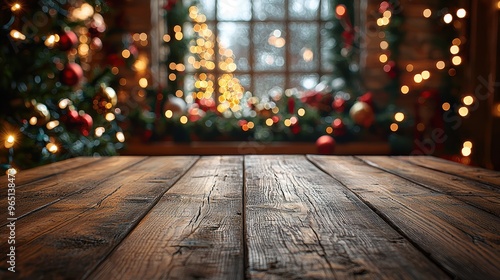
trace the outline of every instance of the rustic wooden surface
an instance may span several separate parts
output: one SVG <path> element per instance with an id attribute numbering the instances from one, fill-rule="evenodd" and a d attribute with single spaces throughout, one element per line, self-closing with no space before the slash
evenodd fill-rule
<path id="1" fill-rule="evenodd" d="M 16 274 L 7 270 L 7 201 L 4 195 L 0 202 L 0 235 L 0 279 L 355 279 L 497 279 L 500 274 L 500 173 L 456 164 L 432 157 L 281 155 L 248 155 L 244 156 L 193 156 L 78 158 L 17 173 L 16 181 Z M 6 194 L 7 178 L 2 175 L 0 189 Z"/>

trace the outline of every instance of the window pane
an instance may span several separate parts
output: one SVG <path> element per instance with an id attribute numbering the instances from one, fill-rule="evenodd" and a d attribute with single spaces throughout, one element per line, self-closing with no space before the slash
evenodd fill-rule
<path id="1" fill-rule="evenodd" d="M 250 0 L 237 0 L 239 1 L 231 0 L 219 0 L 217 7 L 218 8 L 217 15 L 218 20 L 223 21 L 239 20 L 248 21 L 251 19 L 251 4 Z"/>
<path id="2" fill-rule="evenodd" d="M 321 19 L 323 20 L 327 20 L 331 19 L 332 15 L 331 16 L 330 12 L 332 9 L 331 7 L 333 4 L 331 0 L 322 0 L 321 13 Z"/>
<path id="3" fill-rule="evenodd" d="M 215 20 L 215 0 L 199 0 L 200 4 L 196 6 L 198 7 L 200 13 L 205 15 L 208 20 Z"/>
<path id="4" fill-rule="evenodd" d="M 254 81 L 254 88 L 253 95 L 261 97 L 264 96 L 271 96 L 273 92 L 279 91 L 284 92 L 284 87 L 285 79 L 284 75 L 276 75 L 260 74 L 256 74 Z"/>
<path id="5" fill-rule="evenodd" d="M 315 23 L 290 23 L 289 27 L 291 42 L 291 69 L 295 71 L 306 71 L 317 70 L 318 66 L 318 37 L 318 25 Z"/>
<path id="6" fill-rule="evenodd" d="M 321 60 L 321 70 L 324 71 L 333 71 L 332 53 L 332 49 L 336 44 L 336 43 L 335 39 L 331 38 L 326 28 L 323 27 L 321 31 L 321 52 L 322 56 Z"/>
<path id="7" fill-rule="evenodd" d="M 281 0 L 253 0 L 254 10 L 254 19 L 259 21 L 268 20 L 283 20 L 285 13 L 285 1 Z"/>
<path id="8" fill-rule="evenodd" d="M 296 88 L 299 90 L 309 90 L 314 88 L 319 82 L 319 76 L 316 74 L 305 75 L 303 74 L 296 74 L 291 76 L 290 85 L 291 88 Z"/>
<path id="9" fill-rule="evenodd" d="M 284 27 L 284 24 L 259 23 L 255 23 L 253 44 L 255 45 L 254 65 L 256 70 L 283 70 L 285 67 L 285 51 L 286 47 Z"/>
<path id="10" fill-rule="evenodd" d="M 317 19 L 318 15 L 319 3 L 320 0 L 290 0 L 289 3 L 289 10 L 290 18 L 294 19 L 298 19 L 305 20 L 303 19 L 313 20 Z"/>
<path id="11" fill-rule="evenodd" d="M 248 59 L 248 55 L 250 44 L 249 32 L 250 28 L 248 23 L 242 23 L 224 22 L 218 24 L 218 28 L 219 50 L 219 61 L 224 61 L 223 57 L 227 57 L 234 58 L 234 64 L 236 62 L 237 70 L 242 71 L 249 71 L 250 67 Z"/>

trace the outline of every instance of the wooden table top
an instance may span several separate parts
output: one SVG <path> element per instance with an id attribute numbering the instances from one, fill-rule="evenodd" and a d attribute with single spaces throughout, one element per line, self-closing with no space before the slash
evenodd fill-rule
<path id="1" fill-rule="evenodd" d="M 500 279 L 500 172 L 464 166 L 431 157 L 260 155 L 245 156 L 193 156 L 77 158 L 21 172 L 15 175 L 15 273 L 10 272 L 8 236 L 12 234 L 5 195 L 1 197 L 2 216 L 0 279 L 187 279 L 200 278 L 223 279 L 351 279 L 439 279 L 443 278 L 478 279 Z M 2 194 L 7 193 L 7 175 L 0 178 Z"/>

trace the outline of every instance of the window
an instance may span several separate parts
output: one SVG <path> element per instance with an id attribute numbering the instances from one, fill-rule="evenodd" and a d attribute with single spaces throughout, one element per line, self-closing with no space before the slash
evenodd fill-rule
<path id="1" fill-rule="evenodd" d="M 281 93 L 288 88 L 310 89 L 317 85 L 321 77 L 331 71 L 331 62 L 326 58 L 329 42 L 323 30 L 329 16 L 330 0 L 201 0 L 196 11 L 190 10 L 193 21 L 192 29 L 196 31 L 200 29 L 200 24 L 206 24 L 205 27 L 215 40 L 196 40 L 194 47 L 199 46 L 212 48 L 213 58 L 204 61 L 204 73 L 201 78 L 213 81 L 207 94 L 218 93 L 213 96 L 219 96 L 224 93 L 222 88 L 228 83 L 219 81 L 230 72 L 232 81 L 237 81 L 246 91 L 250 91 L 255 96 L 271 96 L 275 93 Z M 199 89 L 200 59 L 204 60 L 203 53 L 199 58 L 191 57 L 186 58 L 186 92 L 195 92 Z M 202 83 L 206 90 L 207 83 Z"/>

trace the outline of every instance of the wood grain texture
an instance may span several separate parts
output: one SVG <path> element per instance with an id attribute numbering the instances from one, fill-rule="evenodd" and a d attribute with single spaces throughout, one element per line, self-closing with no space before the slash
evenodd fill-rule
<path id="1" fill-rule="evenodd" d="M 16 268 L 18 279 L 71 279 L 84 277 L 102 261 L 142 218 L 168 189 L 195 161 L 197 157 L 173 157 L 165 158 L 159 157 L 140 160 L 125 170 L 113 172 L 111 167 L 101 173 L 97 170 L 87 175 L 88 180 L 81 180 L 79 185 L 66 187 L 79 190 L 78 195 L 66 196 L 54 203 L 16 222 L 16 239 L 18 260 Z M 114 162 L 123 162 L 125 158 L 111 158 L 106 166 L 112 166 Z M 73 173 L 69 173 L 59 179 L 63 182 L 71 180 Z M 6 267 L 6 255 L 2 254 L 0 258 L 2 269 Z M 10 275 L 4 270 L 0 270 L 0 279 Z"/>
<path id="2" fill-rule="evenodd" d="M 440 172 L 413 164 L 407 161 L 403 161 L 401 156 L 396 158 L 380 156 L 363 156 L 359 158 L 370 165 L 401 177 L 432 190 L 452 196 L 459 200 L 500 217 L 500 190 L 487 184 L 481 183 L 474 180 L 468 179 L 454 175 Z"/>
<path id="3" fill-rule="evenodd" d="M 242 188 L 243 182 L 242 157 L 204 157 L 168 191 L 142 221 L 89 278 L 93 279 L 241 279 L 243 274 L 242 215 Z"/>
<path id="4" fill-rule="evenodd" d="M 461 177 L 471 179 L 491 186 L 497 188 L 495 189 L 500 189 L 500 172 L 477 167 L 469 166 L 446 160 L 434 157 L 416 156 L 403 156 L 398 158 L 429 169 L 455 175 Z"/>
<path id="5" fill-rule="evenodd" d="M 73 158 L 34 168 L 26 170 L 19 170 L 16 176 L 16 188 L 19 188 L 28 183 L 36 181 L 42 179 L 51 177 L 69 170 L 73 170 L 79 168 L 83 168 L 100 160 L 102 158 L 86 157 L 76 157 L 78 158 Z M 0 177 L 0 181 L 6 180 L 4 176 Z"/>
<path id="6" fill-rule="evenodd" d="M 344 158 L 319 156 L 309 156 L 309 159 L 347 187 L 390 223 L 451 275 L 463 279 L 496 279 L 500 273 L 500 242 L 500 218 L 471 206 L 448 195 L 433 191 L 394 175 L 368 165 L 360 160 L 349 157 Z"/>
<path id="7" fill-rule="evenodd" d="M 38 180 L 33 181 L 16 188 L 16 217 L 21 219 L 28 215 L 53 204 L 67 197 L 74 195 L 78 195 L 83 192 L 88 188 L 99 184 L 104 181 L 108 180 L 110 176 L 128 168 L 147 158 L 145 157 L 107 157 L 95 162 L 93 161 L 76 169 L 72 168 L 66 169 L 57 164 L 56 165 L 61 171 L 51 176 L 45 177 L 41 171 L 48 170 L 53 170 L 48 167 L 38 171 L 40 176 Z M 0 211 L 0 226 L 7 225 L 7 211 Z M 16 176 L 16 180 L 25 177 L 24 172 Z M 2 209 L 6 209 L 2 203 L 6 204 L 6 200 L 1 200 Z M 6 183 L 2 188 L 7 187 Z M 73 164 L 73 159 L 69 162 Z M 71 164 L 67 166 L 75 166 Z"/>
<path id="8" fill-rule="evenodd" d="M 392 279 L 395 275 L 402 279 L 410 279 L 447 278 L 447 276 L 350 191 L 306 160 L 304 156 L 245 156 L 245 215 L 248 262 L 247 278 L 254 279 L 349 279 L 355 278 L 370 279 Z"/>

